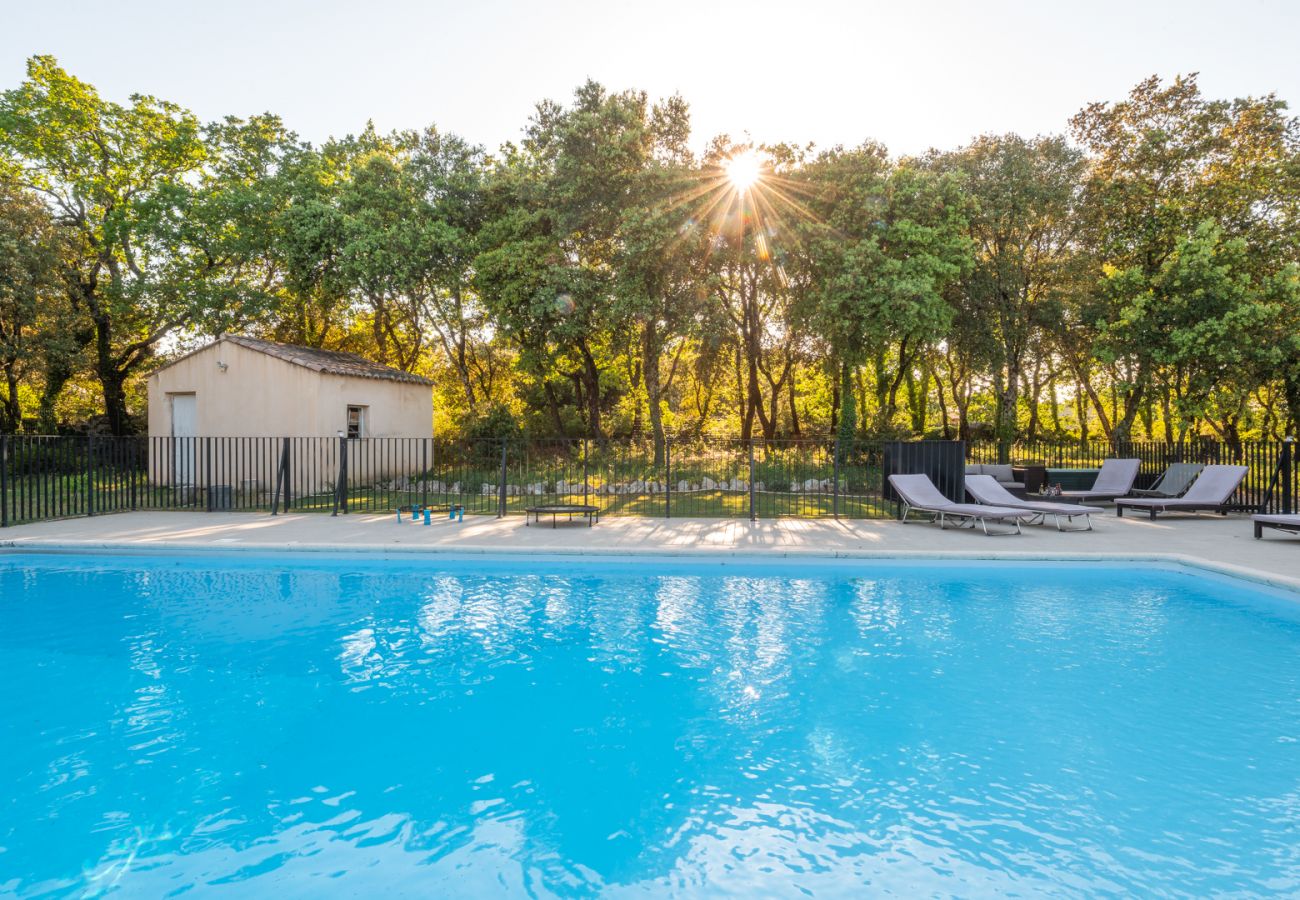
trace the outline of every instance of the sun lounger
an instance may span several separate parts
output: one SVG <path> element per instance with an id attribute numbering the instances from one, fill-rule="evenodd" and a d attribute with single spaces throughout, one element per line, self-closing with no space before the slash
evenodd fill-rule
<path id="1" fill-rule="evenodd" d="M 988 521 L 1011 522 L 1015 528 L 1015 533 L 1021 533 L 1020 520 L 1033 518 L 1034 513 L 1026 510 L 1007 507 L 976 504 L 955 503 L 944 496 L 924 474 L 894 474 L 889 476 L 889 482 L 902 501 L 903 511 L 900 520 L 905 523 L 912 510 L 932 514 L 932 522 L 938 522 L 941 528 L 945 528 L 947 518 L 962 520 L 973 527 L 977 521 L 986 535 L 998 533 L 988 531 Z"/>
<path id="2" fill-rule="evenodd" d="M 1090 514 L 1105 512 L 1099 507 L 1022 499 L 1012 494 L 992 477 L 987 475 L 966 475 L 965 480 L 966 491 L 978 503 L 992 506 L 1026 510 L 1035 514 L 1029 524 L 1045 523 L 1047 516 L 1053 517 L 1057 530 L 1092 530 Z M 1062 528 L 1061 519 L 1065 518 L 1069 524 L 1078 516 L 1085 518 L 1086 528 L 1070 529 Z"/>
<path id="3" fill-rule="evenodd" d="M 1116 514 L 1122 517 L 1125 508 L 1147 510 L 1153 520 L 1159 512 L 1211 510 L 1226 514 L 1228 502 L 1248 472 L 1248 467 L 1239 465 L 1208 465 L 1184 495 L 1179 498 L 1129 498 L 1116 500 Z"/>
<path id="4" fill-rule="evenodd" d="M 1168 498 L 1182 496 L 1204 469 L 1204 464 L 1196 463 L 1175 463 L 1169 465 L 1161 476 L 1150 488 L 1130 490 L 1130 496 Z"/>
<path id="5" fill-rule="evenodd" d="M 1257 514 L 1252 517 L 1254 528 L 1254 538 L 1259 539 L 1263 537 L 1263 528 L 1268 528 L 1291 533 L 1300 533 L 1300 515 L 1294 514 Z"/>
<path id="6" fill-rule="evenodd" d="M 1062 498 L 1083 502 L 1090 500 L 1113 500 L 1127 495 L 1130 491 L 1138 473 L 1140 463 L 1139 459 L 1106 459 L 1103 464 L 1092 487 L 1086 490 L 1071 490 L 1063 491 L 1058 495 Z"/>

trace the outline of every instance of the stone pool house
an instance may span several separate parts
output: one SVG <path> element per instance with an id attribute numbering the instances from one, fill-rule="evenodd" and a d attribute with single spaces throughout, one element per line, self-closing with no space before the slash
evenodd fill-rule
<path id="1" fill-rule="evenodd" d="M 280 450 L 279 437 L 336 438 L 318 442 L 325 453 L 335 452 L 338 438 L 429 438 L 432 430 L 432 385 L 427 379 L 348 353 L 278 343 L 246 336 L 227 334 L 160 367 L 148 380 L 148 429 L 151 440 L 151 470 L 160 483 L 200 484 L 209 465 L 203 454 L 225 454 L 219 461 L 222 481 L 234 489 L 262 487 L 273 477 L 274 464 L 267 461 Z M 239 441 L 208 441 L 228 437 Z"/>

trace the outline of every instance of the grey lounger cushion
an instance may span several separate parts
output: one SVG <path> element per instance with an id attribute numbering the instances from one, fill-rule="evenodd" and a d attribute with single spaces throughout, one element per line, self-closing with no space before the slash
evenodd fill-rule
<path id="1" fill-rule="evenodd" d="M 1153 511 L 1175 510 L 1218 509 L 1226 505 L 1248 472 L 1248 467 L 1243 465 L 1211 465 L 1205 467 L 1201 474 L 1181 498 L 1127 498 L 1116 501 L 1117 511 L 1126 508 L 1135 508 Z"/>
<path id="2" fill-rule="evenodd" d="M 1168 466 L 1165 471 L 1151 488 L 1131 491 L 1132 496 L 1145 497 L 1169 498 L 1182 496 L 1205 468 L 1203 463 L 1173 463 Z"/>
<path id="3" fill-rule="evenodd" d="M 1030 511 L 1015 508 L 977 504 L 955 503 L 944 496 L 925 474 L 889 475 L 890 483 L 907 505 L 914 509 L 929 512 L 939 512 L 960 516 L 995 519 L 1006 518 L 1018 519 L 1033 516 Z"/>
<path id="4" fill-rule="evenodd" d="M 1256 514 L 1251 516 L 1253 521 L 1260 522 L 1269 525 L 1275 525 L 1300 529 L 1300 514 Z"/>
<path id="5" fill-rule="evenodd" d="M 1010 493 L 994 479 L 988 475 L 972 475 L 967 477 L 965 483 L 967 492 L 977 501 L 982 504 L 1022 509 L 1050 515 L 1076 516 L 1103 513 L 1103 509 L 1099 507 L 1021 499 Z"/>
<path id="6" fill-rule="evenodd" d="M 1125 496 L 1130 491 L 1138 473 L 1140 463 L 1139 459 L 1106 459 L 1103 464 L 1091 489 L 1063 491 L 1061 496 L 1084 500 L 1092 498 L 1101 499 L 1112 499 Z"/>
<path id="7" fill-rule="evenodd" d="M 988 475 L 993 477 L 1002 484 L 1015 484 L 1013 466 L 1009 464 L 986 464 L 973 463 L 965 465 L 965 475 Z"/>
<path id="8" fill-rule="evenodd" d="M 1256 539 L 1262 538 L 1264 528 L 1269 528 L 1291 533 L 1300 533 L 1300 514 L 1256 514 L 1252 516 L 1254 531 L 1254 535 Z"/>

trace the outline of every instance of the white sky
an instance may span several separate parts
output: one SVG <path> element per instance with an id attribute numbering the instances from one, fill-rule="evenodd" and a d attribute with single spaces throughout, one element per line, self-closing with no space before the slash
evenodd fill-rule
<path id="1" fill-rule="evenodd" d="M 384 0 L 380 2 L 241 0 L 120 0 L 116 2 L 0 0 L 0 88 L 19 83 L 27 56 L 47 52 L 113 100 L 141 91 L 176 101 L 206 120 L 272 110 L 310 141 L 359 131 L 371 117 L 381 130 L 436 125 L 491 148 L 518 136 L 537 99 L 564 99 L 588 76 L 616 89 L 636 87 L 658 96 L 679 92 L 691 103 L 697 147 L 719 132 L 824 145 L 879 139 L 898 154 L 958 146 L 981 132 L 1041 133 L 1064 130 L 1069 116 L 1088 101 L 1117 99 L 1146 75 L 1200 71 L 1203 91 L 1218 98 L 1274 92 L 1300 106 L 1300 0 L 1039 2 L 936 0 L 917 2 L 766 2 L 544 0 L 540 2 Z"/>

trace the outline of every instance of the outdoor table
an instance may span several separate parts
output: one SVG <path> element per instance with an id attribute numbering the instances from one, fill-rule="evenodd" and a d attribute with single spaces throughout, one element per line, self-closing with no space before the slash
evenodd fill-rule
<path id="1" fill-rule="evenodd" d="M 1047 484 L 1047 468 L 1040 464 L 1028 464 L 1013 467 L 1013 471 L 1027 493 L 1037 493 Z"/>
<path id="2" fill-rule="evenodd" d="M 525 526 L 529 525 L 529 516 L 531 515 L 539 522 L 542 515 L 548 514 L 552 516 L 552 527 L 555 529 L 558 515 L 568 515 L 570 523 L 575 515 L 584 515 L 590 528 L 594 522 L 599 521 L 599 507 L 590 505 L 553 504 L 547 505 L 525 507 Z"/>

